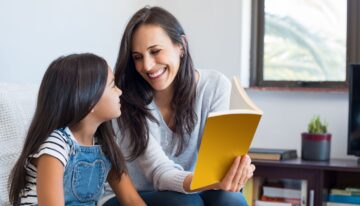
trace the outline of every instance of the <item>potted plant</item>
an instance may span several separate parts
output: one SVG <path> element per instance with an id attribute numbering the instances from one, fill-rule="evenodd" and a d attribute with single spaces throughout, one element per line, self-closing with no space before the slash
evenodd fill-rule
<path id="1" fill-rule="evenodd" d="M 324 122 L 320 120 L 320 116 L 314 116 L 311 120 L 308 125 L 308 132 L 305 132 L 301 134 L 302 138 L 301 157 L 305 160 L 325 161 L 329 160 L 330 156 L 331 136 L 331 134 L 327 132 L 327 123 Z"/>

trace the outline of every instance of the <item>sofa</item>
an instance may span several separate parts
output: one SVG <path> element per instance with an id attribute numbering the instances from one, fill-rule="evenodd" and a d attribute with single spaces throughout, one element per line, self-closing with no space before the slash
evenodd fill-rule
<path id="1" fill-rule="evenodd" d="M 4 83 L 0 83 L 0 205 L 3 206 L 10 205 L 8 199 L 8 176 L 18 157 L 22 149 L 24 139 L 31 120 L 35 110 L 38 88 L 36 85 L 27 85 L 11 83 L 12 84 Z"/>

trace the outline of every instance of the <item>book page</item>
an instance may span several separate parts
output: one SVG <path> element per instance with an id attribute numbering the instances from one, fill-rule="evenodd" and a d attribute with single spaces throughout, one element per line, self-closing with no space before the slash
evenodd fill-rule
<path id="1" fill-rule="evenodd" d="M 240 81 L 238 77 L 234 76 L 232 80 L 232 87 L 230 104 L 230 108 L 231 110 L 236 109 L 246 109 L 258 111 L 262 112 L 249 97 L 243 87 L 241 86 Z"/>

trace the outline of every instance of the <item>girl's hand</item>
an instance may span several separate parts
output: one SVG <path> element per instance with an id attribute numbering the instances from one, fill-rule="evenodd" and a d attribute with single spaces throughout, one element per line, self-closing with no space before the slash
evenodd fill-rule
<path id="1" fill-rule="evenodd" d="M 118 199 L 121 203 L 121 205 L 128 206 L 146 206 L 146 204 L 142 199 L 138 193 L 129 176 L 124 172 L 125 173 L 121 174 L 121 178 L 120 181 L 116 176 L 115 170 L 111 169 L 108 176 L 108 181 L 110 185 L 115 193 Z"/>
<path id="2" fill-rule="evenodd" d="M 247 180 L 251 178 L 253 175 L 254 170 L 255 172 L 255 167 L 252 163 L 251 165 L 251 160 L 249 156 L 245 155 L 240 157 L 240 156 L 236 157 L 231 167 L 228 171 L 227 173 L 220 183 L 214 185 L 215 189 L 220 189 L 226 191 L 237 192 L 244 187 Z"/>

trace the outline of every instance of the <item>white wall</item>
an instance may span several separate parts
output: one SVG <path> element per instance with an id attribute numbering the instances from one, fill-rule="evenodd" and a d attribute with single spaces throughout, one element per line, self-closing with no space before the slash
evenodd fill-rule
<path id="1" fill-rule="evenodd" d="M 241 19 L 241 1 L 237 0 L 228 0 L 224 1 L 212 0 L 184 0 L 178 1 L 158 0 L 157 3 L 172 12 L 179 20 L 183 26 L 188 37 L 190 49 L 192 55 L 194 59 L 194 63 L 197 68 L 217 69 L 229 76 L 232 76 L 240 72 L 240 62 L 241 29 L 240 25 Z"/>
<path id="2" fill-rule="evenodd" d="M 63 54 L 78 52 L 92 52 L 100 55 L 107 59 L 110 65 L 114 66 L 123 29 L 131 14 L 139 8 L 147 4 L 152 5 L 160 5 L 173 13 L 185 28 L 196 67 L 201 68 L 217 69 L 229 76 L 247 73 L 248 54 L 242 51 L 249 43 L 249 38 L 243 34 L 248 33 L 248 19 L 244 19 L 242 8 L 246 6 L 245 12 L 248 12 L 249 0 L 228 0 L 224 1 L 212 0 L 183 0 L 179 1 L 163 0 L 109 0 L 105 1 L 95 0 L 65 0 L 61 1 L 29 0 L 25 1 L 15 0 L 8 1 L 2 0 L 0 4 L 0 82 L 16 82 L 39 83 L 46 68 L 53 59 Z M 296 148 L 300 155 L 300 133 L 306 130 L 307 123 L 314 114 L 320 114 L 329 124 L 329 129 L 333 134 L 331 157 L 349 158 L 346 154 L 347 142 L 347 93 L 318 93 L 296 92 L 268 92 L 248 90 L 250 97 L 264 110 L 264 115 L 252 145 L 256 147 L 289 148 Z"/>
<path id="3" fill-rule="evenodd" d="M 307 124 L 315 114 L 320 115 L 322 119 L 325 119 L 329 126 L 328 129 L 332 134 L 331 151 L 331 158 L 354 158 L 347 155 L 347 143 L 348 103 L 348 94 L 344 92 L 325 93 L 311 92 L 278 92 L 280 91 L 266 92 L 254 91 L 248 90 L 249 95 L 264 112 L 264 114 L 254 140 L 252 146 L 256 147 L 291 148 L 297 149 L 300 156 L 301 152 L 301 133 L 307 131 Z"/>
<path id="4" fill-rule="evenodd" d="M 1 0 L 0 3 L 0 82 L 26 82 L 39 83 L 45 70 L 51 61 L 62 55 L 78 52 L 92 52 L 104 57 L 112 67 L 116 60 L 119 45 L 124 26 L 133 12 L 137 9 L 137 5 L 131 0 L 109 0 L 105 1 L 93 0 L 64 0 L 60 1 L 34 0 L 20 1 L 22 0 L 13 0 L 9 1 Z"/>

